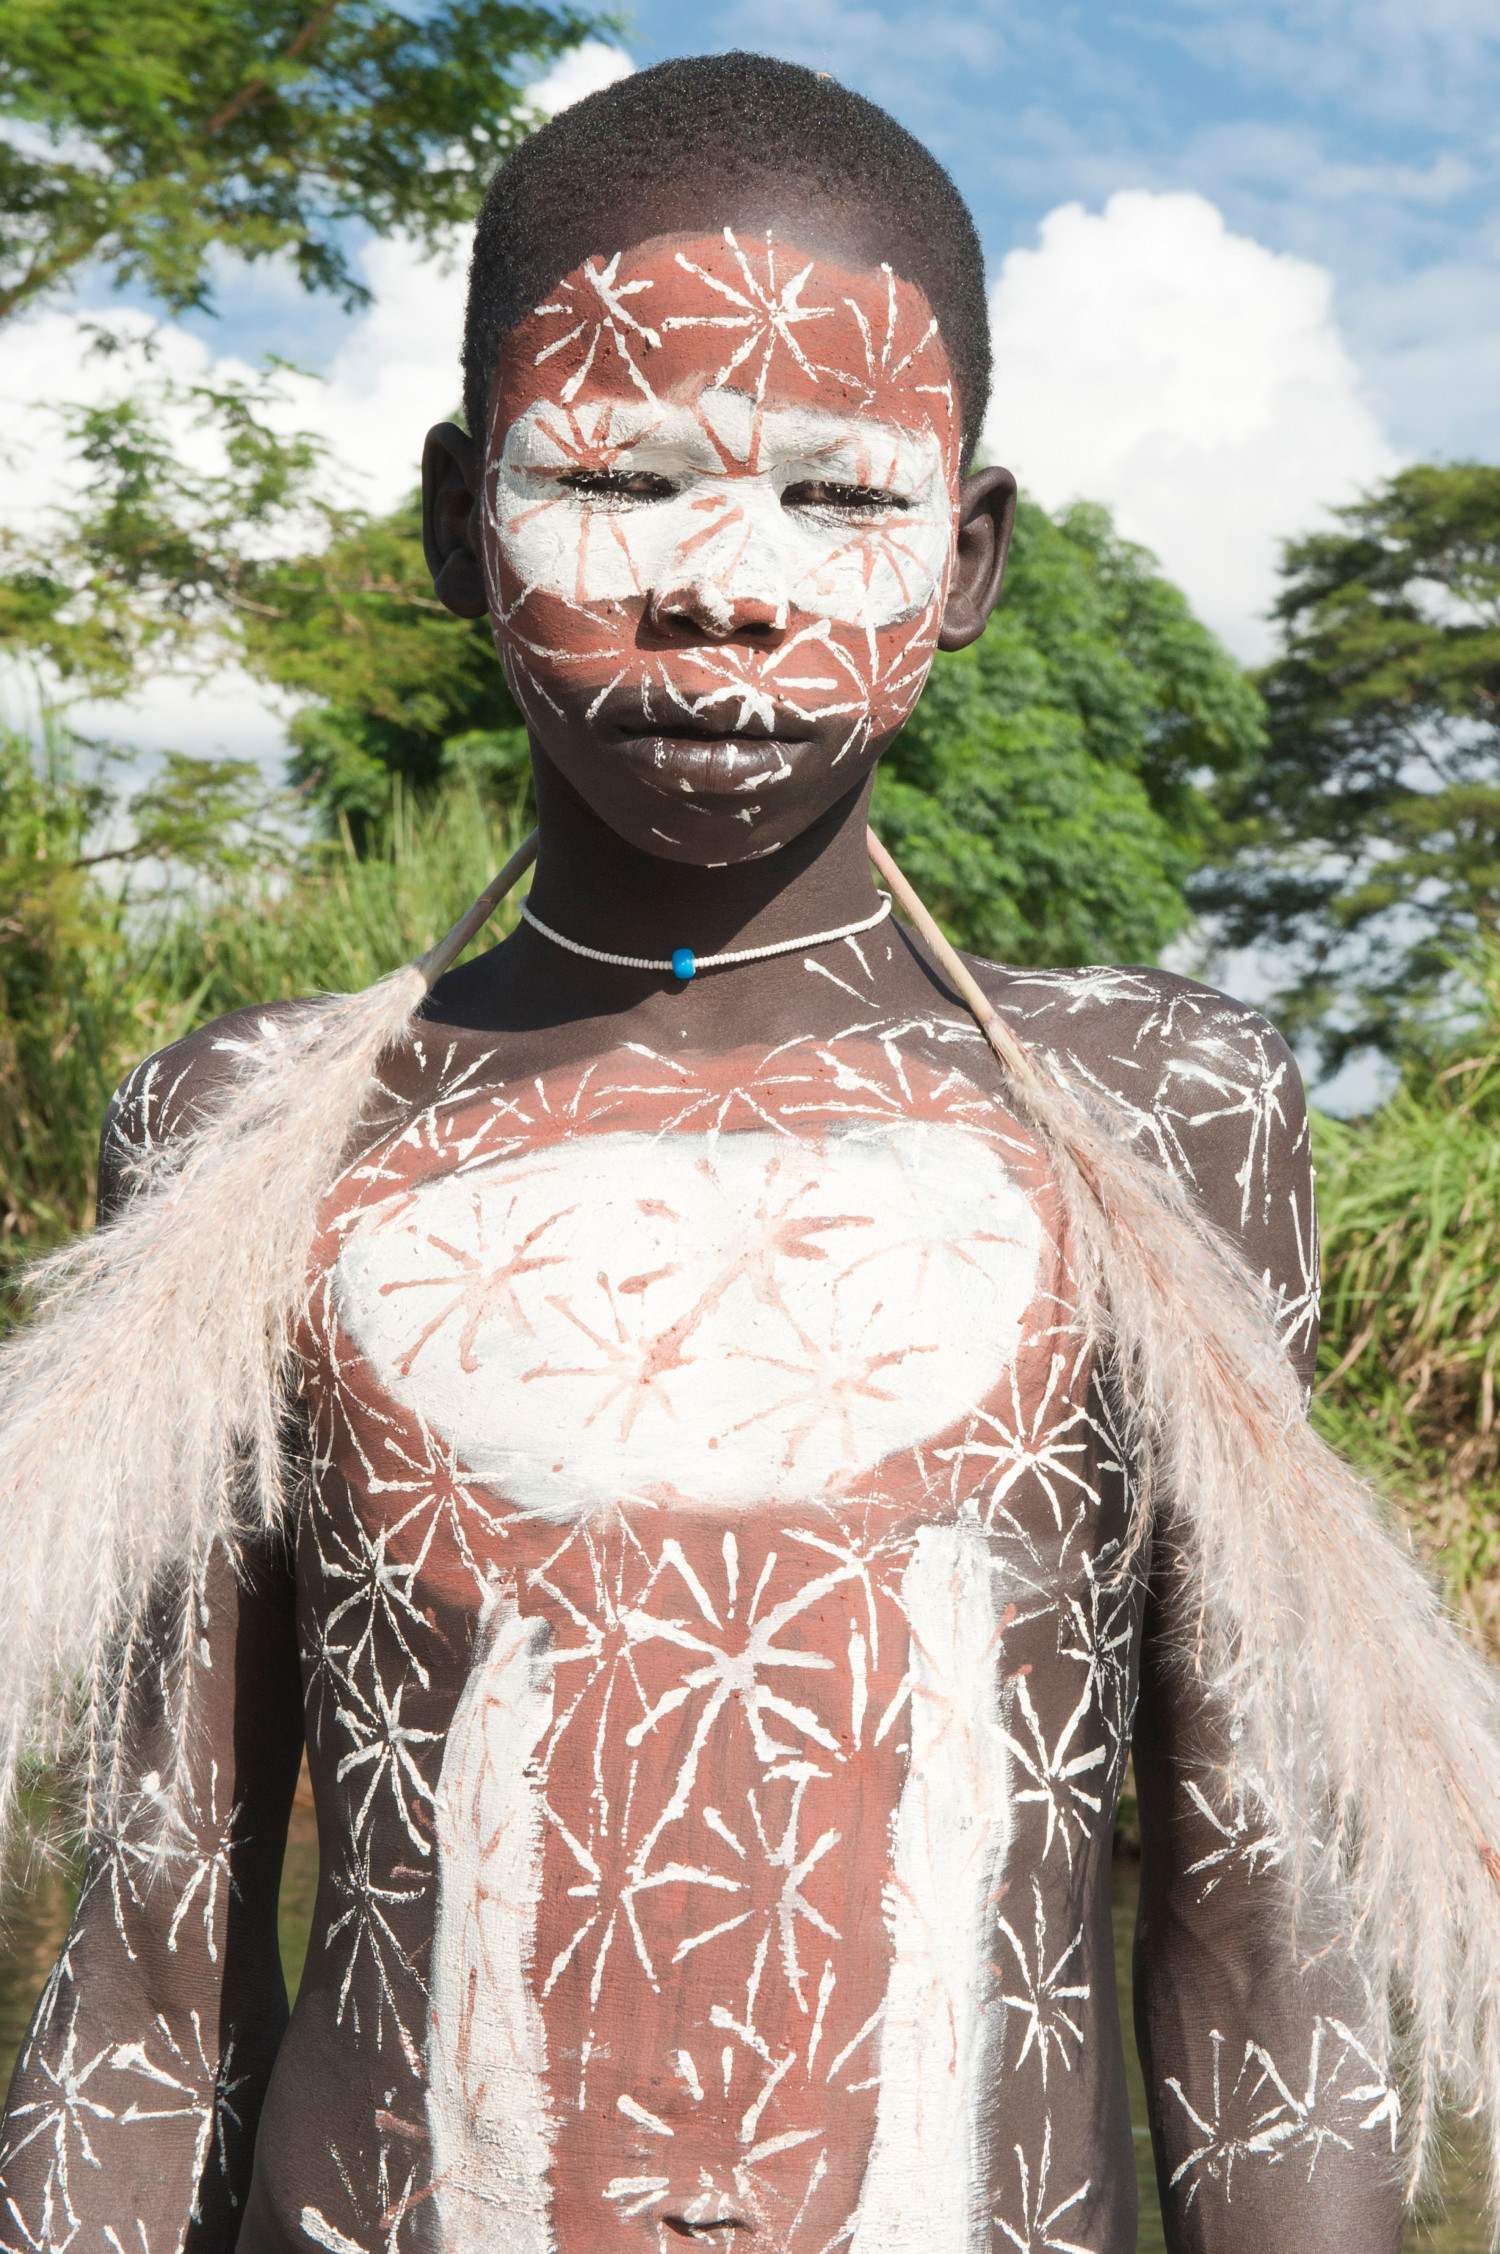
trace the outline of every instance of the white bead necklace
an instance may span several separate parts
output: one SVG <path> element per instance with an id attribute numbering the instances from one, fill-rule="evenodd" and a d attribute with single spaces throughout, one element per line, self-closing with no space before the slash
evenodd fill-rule
<path id="1" fill-rule="evenodd" d="M 850 938 L 873 929 L 891 913 L 891 896 L 881 893 L 881 906 L 870 916 L 838 928 L 759 947 L 727 951 L 700 957 L 687 947 L 676 948 L 668 958 L 643 958 L 601 951 L 576 942 L 548 926 L 530 909 L 528 899 L 520 903 L 520 916 L 541 935 L 572 954 L 613 967 L 670 973 L 686 984 L 700 971 L 757 961 Z"/>

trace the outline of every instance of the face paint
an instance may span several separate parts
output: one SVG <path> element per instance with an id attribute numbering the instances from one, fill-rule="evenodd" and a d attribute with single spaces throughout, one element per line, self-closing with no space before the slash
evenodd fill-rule
<path id="1" fill-rule="evenodd" d="M 724 237 L 662 242 L 578 268 L 508 338 L 495 384 L 485 499 L 486 554 L 500 651 L 511 686 L 544 748 L 612 827 L 667 857 L 734 860 L 774 849 L 854 785 L 912 709 L 931 664 L 951 570 L 959 458 L 958 406 L 945 349 L 924 296 L 886 268 L 850 273 L 795 252 L 773 235 L 752 246 Z"/>

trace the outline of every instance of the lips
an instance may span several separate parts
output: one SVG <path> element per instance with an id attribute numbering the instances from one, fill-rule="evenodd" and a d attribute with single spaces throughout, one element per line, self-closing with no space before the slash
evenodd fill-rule
<path id="1" fill-rule="evenodd" d="M 639 780 L 673 798 L 731 799 L 748 797 L 790 779 L 797 761 L 813 740 L 809 737 L 741 733 L 722 735 L 678 726 L 671 732 L 644 732 L 638 722 L 632 727 L 616 727 L 609 736 L 622 758 Z"/>

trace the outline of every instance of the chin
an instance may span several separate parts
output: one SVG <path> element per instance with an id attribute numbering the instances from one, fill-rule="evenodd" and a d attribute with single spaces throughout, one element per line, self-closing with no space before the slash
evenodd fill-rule
<path id="1" fill-rule="evenodd" d="M 815 734 L 800 737 L 691 734 L 669 736 L 578 727 L 558 731 L 541 745 L 549 760 L 600 820 L 628 845 L 667 861 L 701 867 L 741 866 L 776 854 L 862 785 L 885 747 L 885 737 L 845 756 L 846 735 L 828 741 Z"/>

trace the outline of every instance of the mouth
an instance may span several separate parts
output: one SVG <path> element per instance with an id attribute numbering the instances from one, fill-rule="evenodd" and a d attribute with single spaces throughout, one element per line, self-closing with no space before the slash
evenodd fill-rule
<path id="1" fill-rule="evenodd" d="M 667 728 L 653 728 L 635 719 L 611 731 L 615 748 L 638 779 L 677 801 L 712 800 L 744 803 L 792 778 L 798 758 L 814 740 L 806 735 L 713 732 L 674 720 Z"/>

